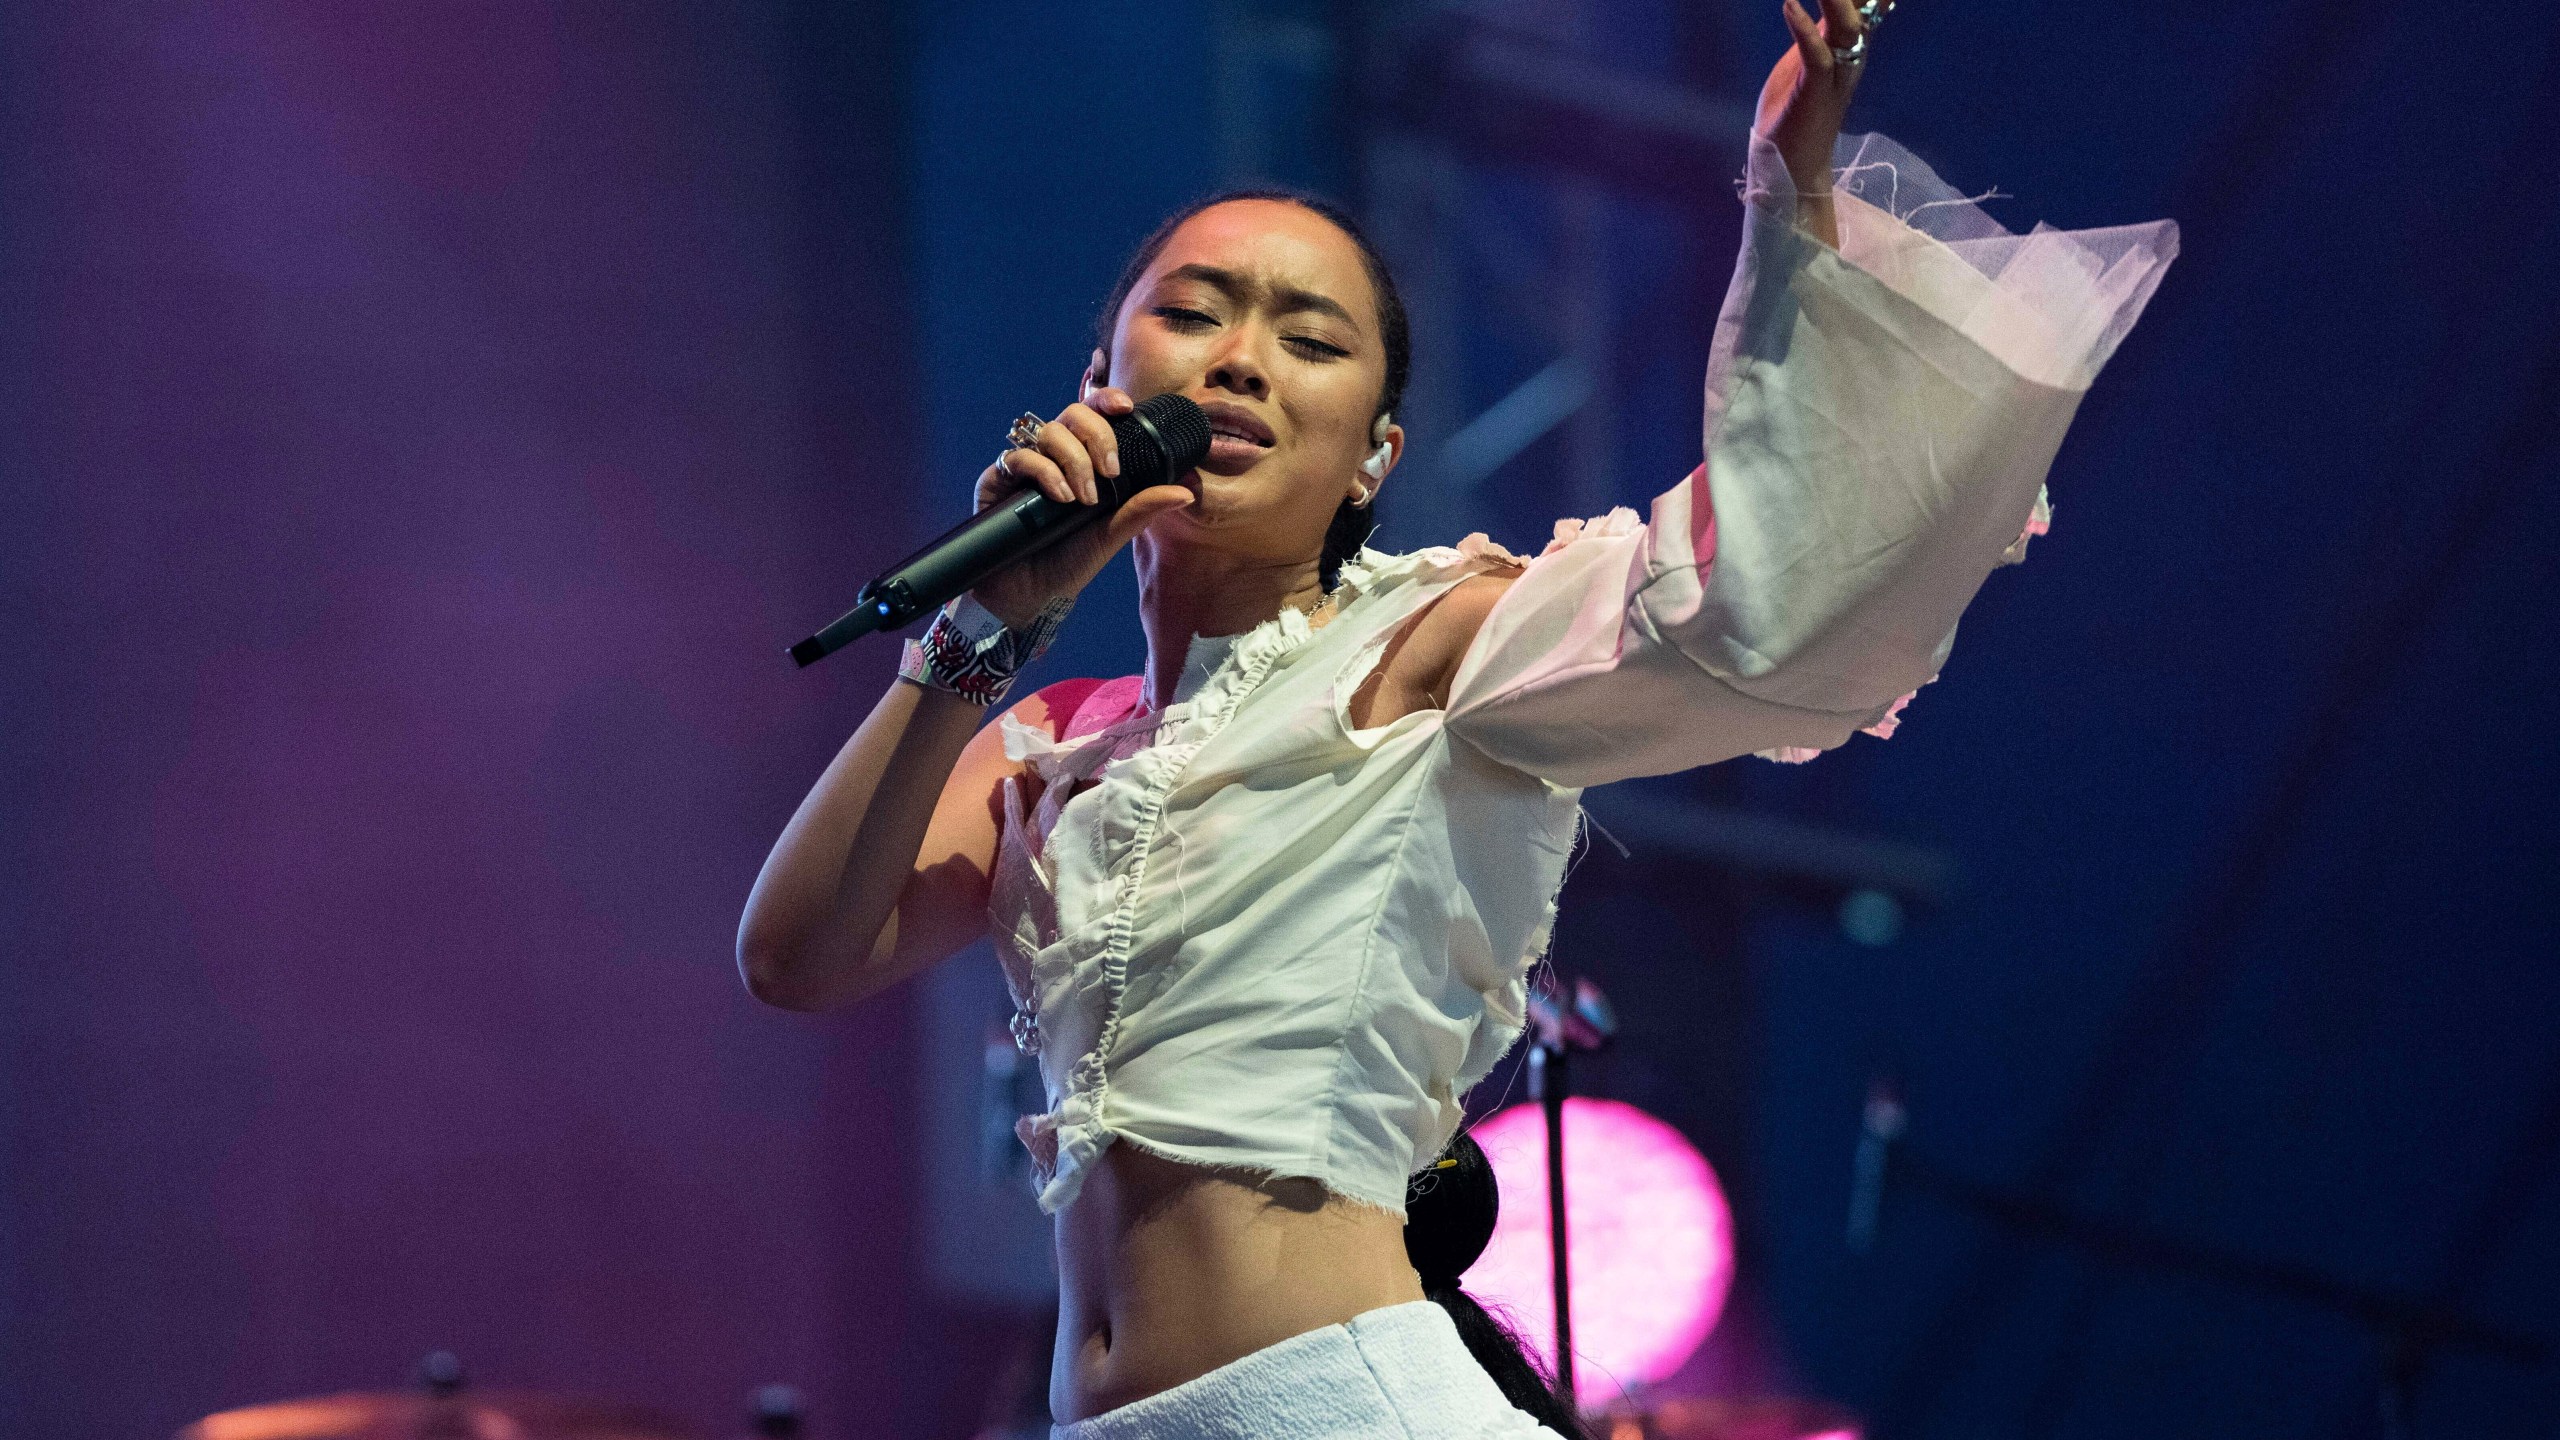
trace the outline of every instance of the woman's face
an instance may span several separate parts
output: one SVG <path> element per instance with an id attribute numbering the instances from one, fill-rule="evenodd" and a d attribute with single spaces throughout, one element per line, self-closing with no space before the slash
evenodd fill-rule
<path id="1" fill-rule="evenodd" d="M 1131 291 L 1117 316 L 1108 379 L 1139 399 L 1174 391 L 1201 403 L 1213 427 L 1212 449 L 1195 473 L 1199 499 L 1151 526 L 1155 539 L 1196 541 L 1279 563 L 1313 558 L 1339 503 L 1372 483 L 1357 468 L 1376 446 L 1369 437 L 1386 371 L 1376 300 L 1357 245 L 1323 217 L 1286 201 L 1242 200 L 1215 205 L 1182 223 Z"/>

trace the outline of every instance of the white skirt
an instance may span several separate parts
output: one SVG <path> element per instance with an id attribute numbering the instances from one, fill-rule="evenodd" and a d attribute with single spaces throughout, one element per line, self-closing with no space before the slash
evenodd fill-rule
<path id="1" fill-rule="evenodd" d="M 1171 1389 L 1051 1432 L 1052 1440 L 1488 1440 L 1561 1440 L 1511 1404 L 1466 1349 L 1446 1311 L 1428 1300 L 1371 1310 L 1349 1321 L 1291 1337 Z"/>

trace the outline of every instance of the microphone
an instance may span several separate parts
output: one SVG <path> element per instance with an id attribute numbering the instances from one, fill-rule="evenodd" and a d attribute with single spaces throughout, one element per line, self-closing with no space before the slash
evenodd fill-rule
<path id="1" fill-rule="evenodd" d="M 1116 477 L 1094 476 L 1100 500 L 1092 505 L 1054 500 L 1035 486 L 1008 498 L 960 523 L 875 578 L 859 592 L 855 607 L 817 633 L 789 647 L 790 657 L 803 668 L 868 633 L 899 627 L 961 595 L 987 577 L 1107 517 L 1139 490 L 1176 481 L 1206 458 L 1211 440 L 1209 421 L 1200 406 L 1185 396 L 1166 392 L 1139 403 L 1132 414 L 1109 419 L 1117 440 L 1121 474 Z"/>

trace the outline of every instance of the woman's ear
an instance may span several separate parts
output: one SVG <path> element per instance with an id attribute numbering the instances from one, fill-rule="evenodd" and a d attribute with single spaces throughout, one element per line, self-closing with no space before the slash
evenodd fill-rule
<path id="1" fill-rule="evenodd" d="M 1364 506 L 1374 500 L 1377 492 L 1400 459 L 1405 439 L 1405 431 L 1388 416 L 1381 416 L 1371 432 L 1376 447 L 1359 467 L 1360 474 L 1367 481 L 1363 487 L 1355 480 L 1355 502 Z M 1358 493 L 1358 489 L 1365 489 L 1365 494 Z"/>
<path id="2" fill-rule="evenodd" d="M 1079 401 L 1090 403 L 1095 391 L 1107 385 L 1109 361 L 1104 351 L 1098 347 L 1092 353 L 1080 384 Z"/>

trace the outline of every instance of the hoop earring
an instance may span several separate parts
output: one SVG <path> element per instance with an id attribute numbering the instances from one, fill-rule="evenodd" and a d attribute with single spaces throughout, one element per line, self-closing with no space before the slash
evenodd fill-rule
<path id="1" fill-rule="evenodd" d="M 1373 485 L 1361 487 L 1356 495 L 1349 503 L 1355 509 L 1366 509 L 1374 499 L 1379 487 Z"/>

